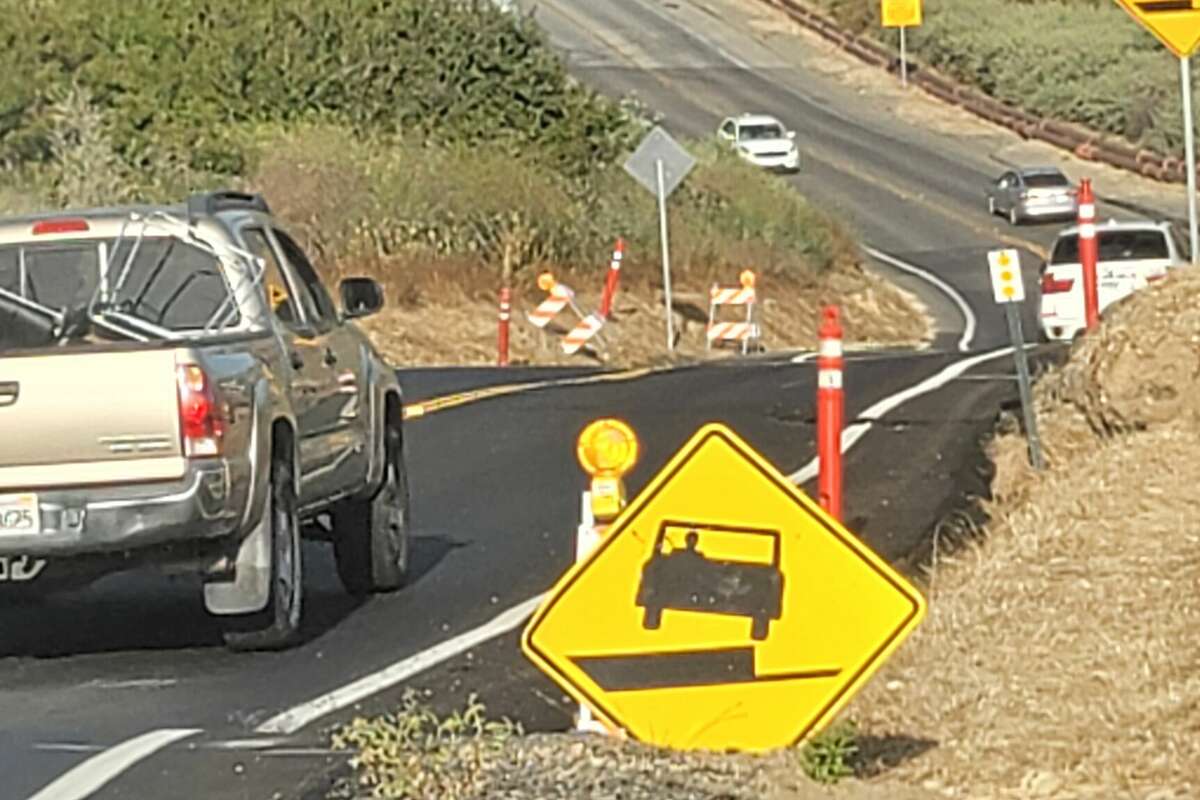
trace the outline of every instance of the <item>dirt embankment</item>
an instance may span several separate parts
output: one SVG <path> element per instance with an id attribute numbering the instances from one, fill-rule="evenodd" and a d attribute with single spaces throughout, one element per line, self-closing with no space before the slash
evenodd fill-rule
<path id="1" fill-rule="evenodd" d="M 482 268 L 447 263 L 415 269 L 393 270 L 372 269 L 373 274 L 401 274 L 409 277 L 388 281 L 389 308 L 363 325 L 386 356 L 396 365 L 483 365 L 496 363 L 498 301 L 494 290 L 495 277 Z M 760 304 L 755 316 L 763 331 L 762 346 L 771 351 L 815 348 L 820 309 L 823 303 L 835 303 L 841 308 L 848 346 L 922 346 L 933 337 L 932 322 L 919 300 L 854 264 L 812 276 L 767 275 L 757 279 Z M 661 285 L 641 269 L 625 268 L 611 318 L 592 345 L 575 355 L 565 355 L 560 347 L 563 337 L 580 319 L 569 307 L 541 331 L 525 317 L 547 296 L 528 278 L 514 286 L 510 338 L 510 359 L 513 364 L 639 366 L 666 363 L 666 314 Z M 708 288 L 714 283 L 736 288 L 739 275 L 691 270 L 673 287 L 677 359 L 726 357 L 739 351 L 726 348 L 706 353 L 705 334 L 708 318 Z M 577 292 L 576 304 L 583 315 L 598 310 L 606 268 L 560 274 L 557 278 Z M 745 309 L 731 307 L 720 311 L 720 321 L 744 320 Z"/>
<path id="2" fill-rule="evenodd" d="M 1200 306 L 1200 275 L 1183 270 L 1158 287 L 1131 298 L 1110 311 L 1100 331 L 1078 343 L 1068 364 L 1037 387 L 1037 403 L 1050 466 L 1041 476 L 1029 469 L 1024 438 L 1014 434 L 1002 436 L 992 446 L 998 468 L 989 536 L 935 565 L 929 579 L 930 615 L 924 626 L 858 702 L 853 712 L 874 735 L 900 734 L 912 756 L 890 772 L 888 779 L 921 786 L 955 798 L 1124 798 L 1178 800 L 1200 796 L 1200 486 Z"/>

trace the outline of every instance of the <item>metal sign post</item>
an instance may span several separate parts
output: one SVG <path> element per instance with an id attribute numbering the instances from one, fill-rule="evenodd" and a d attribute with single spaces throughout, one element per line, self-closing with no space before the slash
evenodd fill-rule
<path id="1" fill-rule="evenodd" d="M 664 162 L 660 159 L 656 159 L 656 172 L 657 188 L 660 222 L 660 236 L 662 256 L 662 266 L 666 312 L 667 345 L 668 351 L 673 351 L 675 341 L 673 323 L 673 309 L 670 268 L 669 239 L 664 170 Z"/>
<path id="2" fill-rule="evenodd" d="M 1198 233 L 1196 182 L 1196 165 L 1190 58 L 1200 46 L 1200 3 L 1195 0 L 1117 0 L 1118 4 L 1157 38 L 1180 59 L 1186 155 L 1189 220 L 1189 237 L 1193 264 L 1200 264 L 1200 237 Z"/>
<path id="3" fill-rule="evenodd" d="M 995 300 L 1005 308 L 1010 338 L 1013 346 L 1022 412 L 1032 466 L 1039 471 L 1045 468 L 1031 388 L 1031 379 L 1023 335 L 1020 308 L 1025 296 L 1018 251 L 1009 249 L 989 252 L 988 256 L 991 279 Z"/>
<path id="4" fill-rule="evenodd" d="M 884 28 L 891 27 L 899 29 L 899 39 L 900 49 L 899 68 L 902 86 L 907 89 L 908 83 L 907 46 L 907 28 L 919 26 L 923 23 L 923 0 L 881 0 L 881 21 Z"/>
<path id="5" fill-rule="evenodd" d="M 1200 221 L 1198 221 L 1197 198 L 1197 172 L 1194 121 L 1192 102 L 1192 87 L 1190 63 L 1190 57 L 1180 58 L 1186 157 L 1189 227 L 1189 241 L 1192 264 L 1200 265 Z"/>
<path id="6" fill-rule="evenodd" d="M 666 312 L 667 349 L 673 353 L 675 343 L 670 265 L 667 200 L 694 167 L 696 162 L 693 156 L 660 127 L 655 127 L 624 164 L 624 170 L 656 197 L 658 202 L 664 291 Z"/>
<path id="7" fill-rule="evenodd" d="M 1031 379 L 1018 304 L 1010 302 L 1005 304 L 1010 336 L 1014 349 L 1014 357 L 1016 364 L 1020 398 L 1031 463 L 1038 472 L 1044 469 L 1044 462 L 1031 391 Z"/>

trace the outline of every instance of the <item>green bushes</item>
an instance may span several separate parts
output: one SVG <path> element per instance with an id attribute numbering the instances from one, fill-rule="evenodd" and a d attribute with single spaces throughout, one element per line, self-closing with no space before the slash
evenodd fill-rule
<path id="1" fill-rule="evenodd" d="M 260 190 L 326 263 L 352 255 L 382 257 L 417 252 L 442 257 L 469 257 L 510 270 L 541 264 L 591 265 L 604 258 L 616 236 L 625 235 L 635 253 L 657 253 L 657 216 L 652 199 L 619 166 L 648 126 L 637 109 L 602 97 L 572 81 L 531 20 L 497 11 L 489 0 L 150 0 L 0 0 L 7 26 L 0 33 L 0 162 L 9 165 L 6 183 L 22 187 L 0 197 L 31 198 L 16 205 L 76 205 L 173 199 L 193 189 L 244 183 Z M 676 264 L 681 268 L 752 264 L 764 271 L 818 271 L 854 258 L 849 236 L 782 183 L 708 146 L 701 146 L 701 166 L 672 200 Z"/>
<path id="2" fill-rule="evenodd" d="M 921 59 L 955 77 L 1009 103 L 1044 116 L 1080 123 L 1168 153 L 1182 153 L 1183 131 L 1177 60 L 1155 39 L 1112 2 L 1016 2 L 1012 0 L 927 0 L 924 26 L 910 32 L 909 45 Z M 819 0 L 845 24 L 891 41 L 892 33 L 878 28 L 878 6 L 856 0 Z"/>
<path id="3" fill-rule="evenodd" d="M 252 187 L 267 194 L 277 212 L 298 227 L 308 246 L 326 259 L 342 256 L 388 257 L 415 251 L 441 256 L 472 254 L 484 262 L 518 269 L 547 263 L 581 266 L 602 263 L 616 236 L 626 237 L 635 258 L 655 259 L 658 248 L 656 201 L 617 166 L 596 167 L 582 183 L 553 170 L 534 157 L 512 157 L 495 145 L 426 147 L 388 138 L 349 140 L 339 128 L 309 127 L 255 133 L 258 144 L 249 153 L 253 166 Z M 672 199 L 673 259 L 681 270 L 752 265 L 765 272 L 817 272 L 853 259 L 853 240 L 834 220 L 810 205 L 787 184 L 709 144 L 689 145 L 701 163 Z"/>
<path id="4" fill-rule="evenodd" d="M 487 0 L 278 0 L 253 4 L 235 0 L 39 0 L 0 0 L 0 13 L 6 21 L 0 40 L 0 157 L 11 164 L 43 160 L 51 155 L 46 110 L 54 95 L 74 84 L 86 91 L 109 122 L 113 145 L 129 164 L 142 167 L 163 156 L 186 154 L 190 168 L 227 175 L 243 173 L 245 149 L 231 129 L 248 124 L 321 119 L 362 133 L 392 132 L 412 143 L 468 143 L 487 141 L 514 154 L 533 145 L 557 169 L 582 175 L 587 165 L 609 163 L 634 139 L 637 129 L 620 107 L 572 84 L 533 23 L 496 11 Z"/>

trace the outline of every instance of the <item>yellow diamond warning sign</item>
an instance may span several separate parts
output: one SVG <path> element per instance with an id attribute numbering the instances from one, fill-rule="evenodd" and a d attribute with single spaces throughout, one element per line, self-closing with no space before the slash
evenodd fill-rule
<path id="1" fill-rule="evenodd" d="M 598 546 L 559 580 L 526 628 L 521 646 L 535 664 L 603 720 L 640 741 L 673 748 L 760 751 L 794 744 L 824 727 L 923 619 L 926 608 L 919 592 L 728 428 L 711 424 L 701 429 L 614 522 Z"/>
<path id="2" fill-rule="evenodd" d="M 1189 58 L 1200 45 L 1200 0 L 1116 0 L 1125 10 L 1159 39 L 1169 49 L 1181 58 Z"/>

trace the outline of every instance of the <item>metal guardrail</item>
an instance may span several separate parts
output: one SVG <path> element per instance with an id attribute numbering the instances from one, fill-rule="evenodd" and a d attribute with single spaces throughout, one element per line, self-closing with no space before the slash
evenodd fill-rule
<path id="1" fill-rule="evenodd" d="M 1137 146 L 1108 134 L 1103 134 L 1080 125 L 1040 117 L 1002 102 L 941 73 L 926 65 L 915 62 L 909 57 L 909 80 L 933 96 L 1016 132 L 1026 139 L 1038 139 L 1072 152 L 1080 158 L 1109 165 L 1165 182 L 1186 183 L 1186 164 L 1182 159 Z M 800 24 L 865 62 L 892 71 L 899 71 L 899 57 L 890 48 L 869 37 L 850 33 L 840 27 L 838 23 L 795 0 L 761 0 L 766 4 L 779 8 Z"/>

